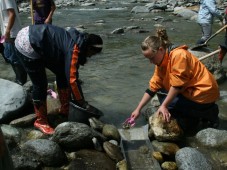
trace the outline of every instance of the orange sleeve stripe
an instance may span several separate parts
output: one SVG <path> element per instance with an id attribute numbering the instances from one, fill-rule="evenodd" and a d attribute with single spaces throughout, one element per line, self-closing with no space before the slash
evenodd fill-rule
<path id="1" fill-rule="evenodd" d="M 76 74 L 77 70 L 76 66 L 78 61 L 78 58 L 79 50 L 77 46 L 78 45 L 75 45 L 73 50 L 71 63 L 70 68 L 70 84 L 72 89 L 72 93 L 73 93 L 76 99 L 77 100 L 81 100 L 82 98 L 79 88 L 78 87 L 76 79 L 77 80 Z"/>

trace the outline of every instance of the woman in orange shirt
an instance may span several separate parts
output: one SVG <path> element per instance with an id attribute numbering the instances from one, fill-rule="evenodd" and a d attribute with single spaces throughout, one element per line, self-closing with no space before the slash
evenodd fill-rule
<path id="1" fill-rule="evenodd" d="M 158 114 L 162 114 L 165 121 L 169 122 L 171 117 L 172 116 L 178 119 L 183 118 L 187 118 L 187 120 L 200 120 L 207 121 L 211 127 L 216 127 L 218 123 L 218 106 L 214 103 L 219 97 L 219 92 L 218 85 L 212 74 L 207 69 L 193 54 L 188 51 L 185 45 L 176 47 L 169 41 L 165 29 L 157 29 L 157 36 L 149 36 L 143 41 L 141 46 L 143 55 L 152 63 L 156 65 L 154 73 L 149 83 L 149 86 L 136 109 L 131 113 L 131 118 L 136 119 L 140 114 L 141 110 L 150 100 L 156 93 L 161 104 L 158 110 Z"/>

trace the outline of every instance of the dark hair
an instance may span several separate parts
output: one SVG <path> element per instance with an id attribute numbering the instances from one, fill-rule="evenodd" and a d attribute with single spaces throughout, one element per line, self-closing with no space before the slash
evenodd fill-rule
<path id="1" fill-rule="evenodd" d="M 149 36 L 143 41 L 141 45 L 141 49 L 144 51 L 150 48 L 155 51 L 158 50 L 159 47 L 162 47 L 166 49 L 171 43 L 168 38 L 168 36 L 166 32 L 166 29 L 164 28 L 158 28 L 156 31 L 157 36 Z"/>
<path id="2" fill-rule="evenodd" d="M 102 38 L 98 35 L 94 34 L 88 34 L 87 41 L 87 46 L 93 51 L 97 53 L 101 52 L 103 47 L 103 42 Z"/>

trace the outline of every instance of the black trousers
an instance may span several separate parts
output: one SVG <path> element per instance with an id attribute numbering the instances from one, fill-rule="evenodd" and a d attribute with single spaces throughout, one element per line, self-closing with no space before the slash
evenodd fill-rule
<path id="1" fill-rule="evenodd" d="M 172 116 L 176 118 L 185 118 L 197 120 L 201 120 L 199 119 L 210 121 L 212 122 L 216 120 L 218 117 L 219 112 L 218 105 L 214 103 L 202 104 L 194 102 L 186 98 L 182 95 L 178 95 L 169 106 L 168 108 Z M 165 90 L 161 90 L 161 91 L 157 93 L 158 98 L 161 104 L 163 102 L 166 97 L 166 92 Z"/>
<path id="2" fill-rule="evenodd" d="M 47 94 L 47 90 L 48 82 L 46 72 L 46 68 L 53 72 L 56 76 L 56 80 L 58 88 L 67 88 L 69 87 L 67 81 L 68 83 L 65 73 L 65 68 L 61 65 L 57 64 L 59 63 L 45 61 L 42 57 L 38 59 L 32 59 L 27 57 L 22 54 L 17 50 L 17 54 L 22 64 L 30 78 L 31 82 L 32 80 L 33 87 L 32 96 L 33 100 L 38 101 L 42 101 L 46 100 Z"/>

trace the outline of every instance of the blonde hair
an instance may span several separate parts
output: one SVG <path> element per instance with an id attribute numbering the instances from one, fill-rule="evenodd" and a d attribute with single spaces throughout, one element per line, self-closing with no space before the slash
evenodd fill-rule
<path id="1" fill-rule="evenodd" d="M 156 51 L 160 48 L 158 47 L 163 47 L 165 49 L 172 43 L 169 41 L 167 33 L 165 28 L 159 28 L 156 30 L 156 34 L 158 35 L 153 36 L 149 36 L 143 41 L 141 45 L 141 49 L 144 51 L 150 48 L 154 51 Z"/>

